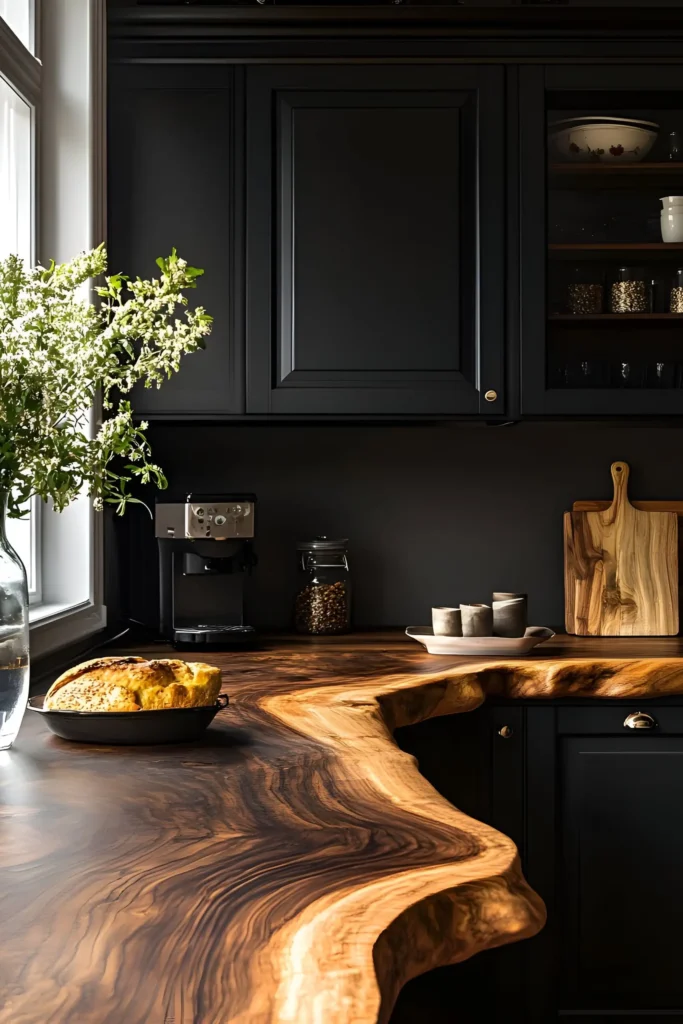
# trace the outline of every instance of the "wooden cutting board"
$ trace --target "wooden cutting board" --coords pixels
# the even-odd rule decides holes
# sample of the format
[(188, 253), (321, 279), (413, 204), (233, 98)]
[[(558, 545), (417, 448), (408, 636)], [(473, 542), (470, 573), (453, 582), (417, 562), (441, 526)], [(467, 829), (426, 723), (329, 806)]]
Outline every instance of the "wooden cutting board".
[[(679, 594), (678, 598), (679, 618), (679, 630), (680, 628), (681, 610), (683, 606), (683, 595), (681, 591), (681, 585), (683, 581), (683, 500), (646, 500), (640, 501), (636, 500), (630, 501), (634, 508), (644, 511), (663, 511), (676, 513), (678, 518), (678, 580)], [(575, 501), (572, 506), (572, 511), (604, 511), (610, 507), (612, 501), (605, 499), (586, 499)]]
[[(657, 511), (672, 512), (676, 513), (679, 517), (683, 516), (683, 500), (645, 500), (641, 501), (635, 500), (630, 503), (635, 509), (645, 511)], [(607, 499), (601, 499), (587, 500), (576, 500), (572, 506), (572, 511), (602, 511), (608, 509), (612, 503)]]
[(678, 631), (678, 517), (675, 511), (645, 511), (631, 505), (627, 495), (629, 468), (625, 462), (615, 462), (611, 468), (615, 498), (605, 510), (566, 512), (564, 519), (565, 588), (565, 623), (568, 634), (613, 636), (630, 635), (655, 636), (675, 635)]

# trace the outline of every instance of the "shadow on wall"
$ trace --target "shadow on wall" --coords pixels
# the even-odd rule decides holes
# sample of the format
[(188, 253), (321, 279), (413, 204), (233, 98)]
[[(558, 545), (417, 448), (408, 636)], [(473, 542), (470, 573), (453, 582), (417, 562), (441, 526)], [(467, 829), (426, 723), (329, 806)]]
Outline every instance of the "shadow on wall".
[[(248, 584), (248, 617), (256, 627), (289, 628), (296, 573), (295, 541), (319, 534), (349, 536), (354, 590), (354, 624), (360, 628), (429, 623), (431, 605), (489, 600), (492, 590), (528, 591), (531, 623), (561, 627), (563, 618), (562, 514), (575, 499), (611, 497), (610, 463), (619, 458), (631, 464), (631, 497), (683, 499), (683, 430), (676, 427), (530, 423), (501, 428), (464, 424), (406, 426), (302, 425), (155, 424), (149, 428), (154, 455), (166, 471), (171, 489), (207, 491), (253, 491), (257, 496), (256, 548), (260, 562)], [(117, 531), (122, 573), (121, 588), (124, 613), (151, 624), (157, 624), (157, 562), (153, 526), (143, 509), (132, 507)]]

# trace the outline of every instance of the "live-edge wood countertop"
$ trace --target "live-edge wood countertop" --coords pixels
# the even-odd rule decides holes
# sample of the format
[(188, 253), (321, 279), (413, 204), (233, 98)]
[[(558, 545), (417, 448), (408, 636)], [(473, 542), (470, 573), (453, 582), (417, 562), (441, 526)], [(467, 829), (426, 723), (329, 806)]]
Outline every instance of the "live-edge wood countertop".
[(420, 775), (414, 759), (397, 748), (390, 733), (398, 726), (478, 707), (488, 694), (512, 697), (654, 697), (683, 692), (683, 645), (680, 640), (579, 640), (557, 637), (527, 660), (433, 658), (399, 634), (362, 634), (332, 640), (271, 639), (261, 651), (207, 655), (222, 668), (232, 707), (219, 714), (204, 741), (192, 746), (117, 748), (71, 744), (51, 736), (38, 715), (28, 713), (14, 750), (0, 755), (1, 1024), (384, 1024), (404, 981), (423, 971), (536, 933), (544, 923), (544, 905), (521, 876), (516, 847), (507, 837), (455, 809)]

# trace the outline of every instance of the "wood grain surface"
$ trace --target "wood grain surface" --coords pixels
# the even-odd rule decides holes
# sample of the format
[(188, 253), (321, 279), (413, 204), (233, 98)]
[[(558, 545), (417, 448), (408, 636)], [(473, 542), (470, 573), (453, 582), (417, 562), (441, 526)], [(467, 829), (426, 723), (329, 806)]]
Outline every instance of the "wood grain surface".
[[(633, 507), (642, 511), (652, 511), (675, 512), (678, 518), (678, 596), (679, 626), (680, 628), (682, 601), (681, 587), (683, 582), (683, 501), (673, 499), (669, 500), (630, 500)], [(611, 500), (589, 499), (575, 501), (572, 506), (573, 512), (585, 511), (598, 512), (608, 510), (611, 504)]]
[(674, 512), (637, 510), (629, 501), (627, 493), (629, 470), (627, 463), (616, 462), (611, 466), (615, 497), (606, 511), (567, 512), (564, 518), (565, 622), (568, 633), (580, 635), (637, 635), (654, 636), (675, 635), (678, 631), (678, 518)]
[[(203, 742), (190, 747), (113, 748), (71, 744), (50, 736), (38, 715), (28, 714), (15, 749), (0, 758), (0, 896), (2, 900), (1, 1024), (369, 1024), (387, 1021), (398, 989), (417, 973), (535, 933), (543, 924), (545, 908), (523, 879), (512, 841), (462, 813), (438, 795), (420, 774), (413, 758), (397, 749), (390, 733), (399, 725), (476, 708), (488, 693), (514, 697), (595, 696), (655, 696), (683, 691), (680, 641), (585, 642), (557, 637), (531, 661), (433, 658), (405, 638), (365, 636), (323, 641), (274, 641), (262, 652), (216, 655), (233, 706), (217, 718)], [(668, 654), (661, 659), (596, 660), (594, 649)]]
[[(631, 500), (631, 503), (635, 509), (652, 512), (652, 511), (675, 512), (679, 517), (683, 516), (683, 500)], [(592, 500), (586, 499), (575, 501), (572, 506), (572, 511), (604, 511), (609, 509), (612, 503), (610, 500), (606, 499), (601, 500), (597, 499)]]

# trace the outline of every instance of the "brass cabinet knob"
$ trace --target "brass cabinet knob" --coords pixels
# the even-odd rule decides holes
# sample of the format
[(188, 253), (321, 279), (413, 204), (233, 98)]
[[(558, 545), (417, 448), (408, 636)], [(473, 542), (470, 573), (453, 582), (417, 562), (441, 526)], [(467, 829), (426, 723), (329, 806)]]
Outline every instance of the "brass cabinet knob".
[(493, 402), (497, 400), (498, 396), (497, 391), (493, 390), (486, 391), (484, 396), (486, 401)]
[(624, 721), (624, 727), (632, 729), (651, 729), (657, 726), (656, 720), (650, 715), (646, 713), (636, 712), (628, 715)]
[(510, 738), (513, 734), (513, 728), (508, 725), (504, 725), (498, 730), (498, 734), (503, 738), (506, 739)]

